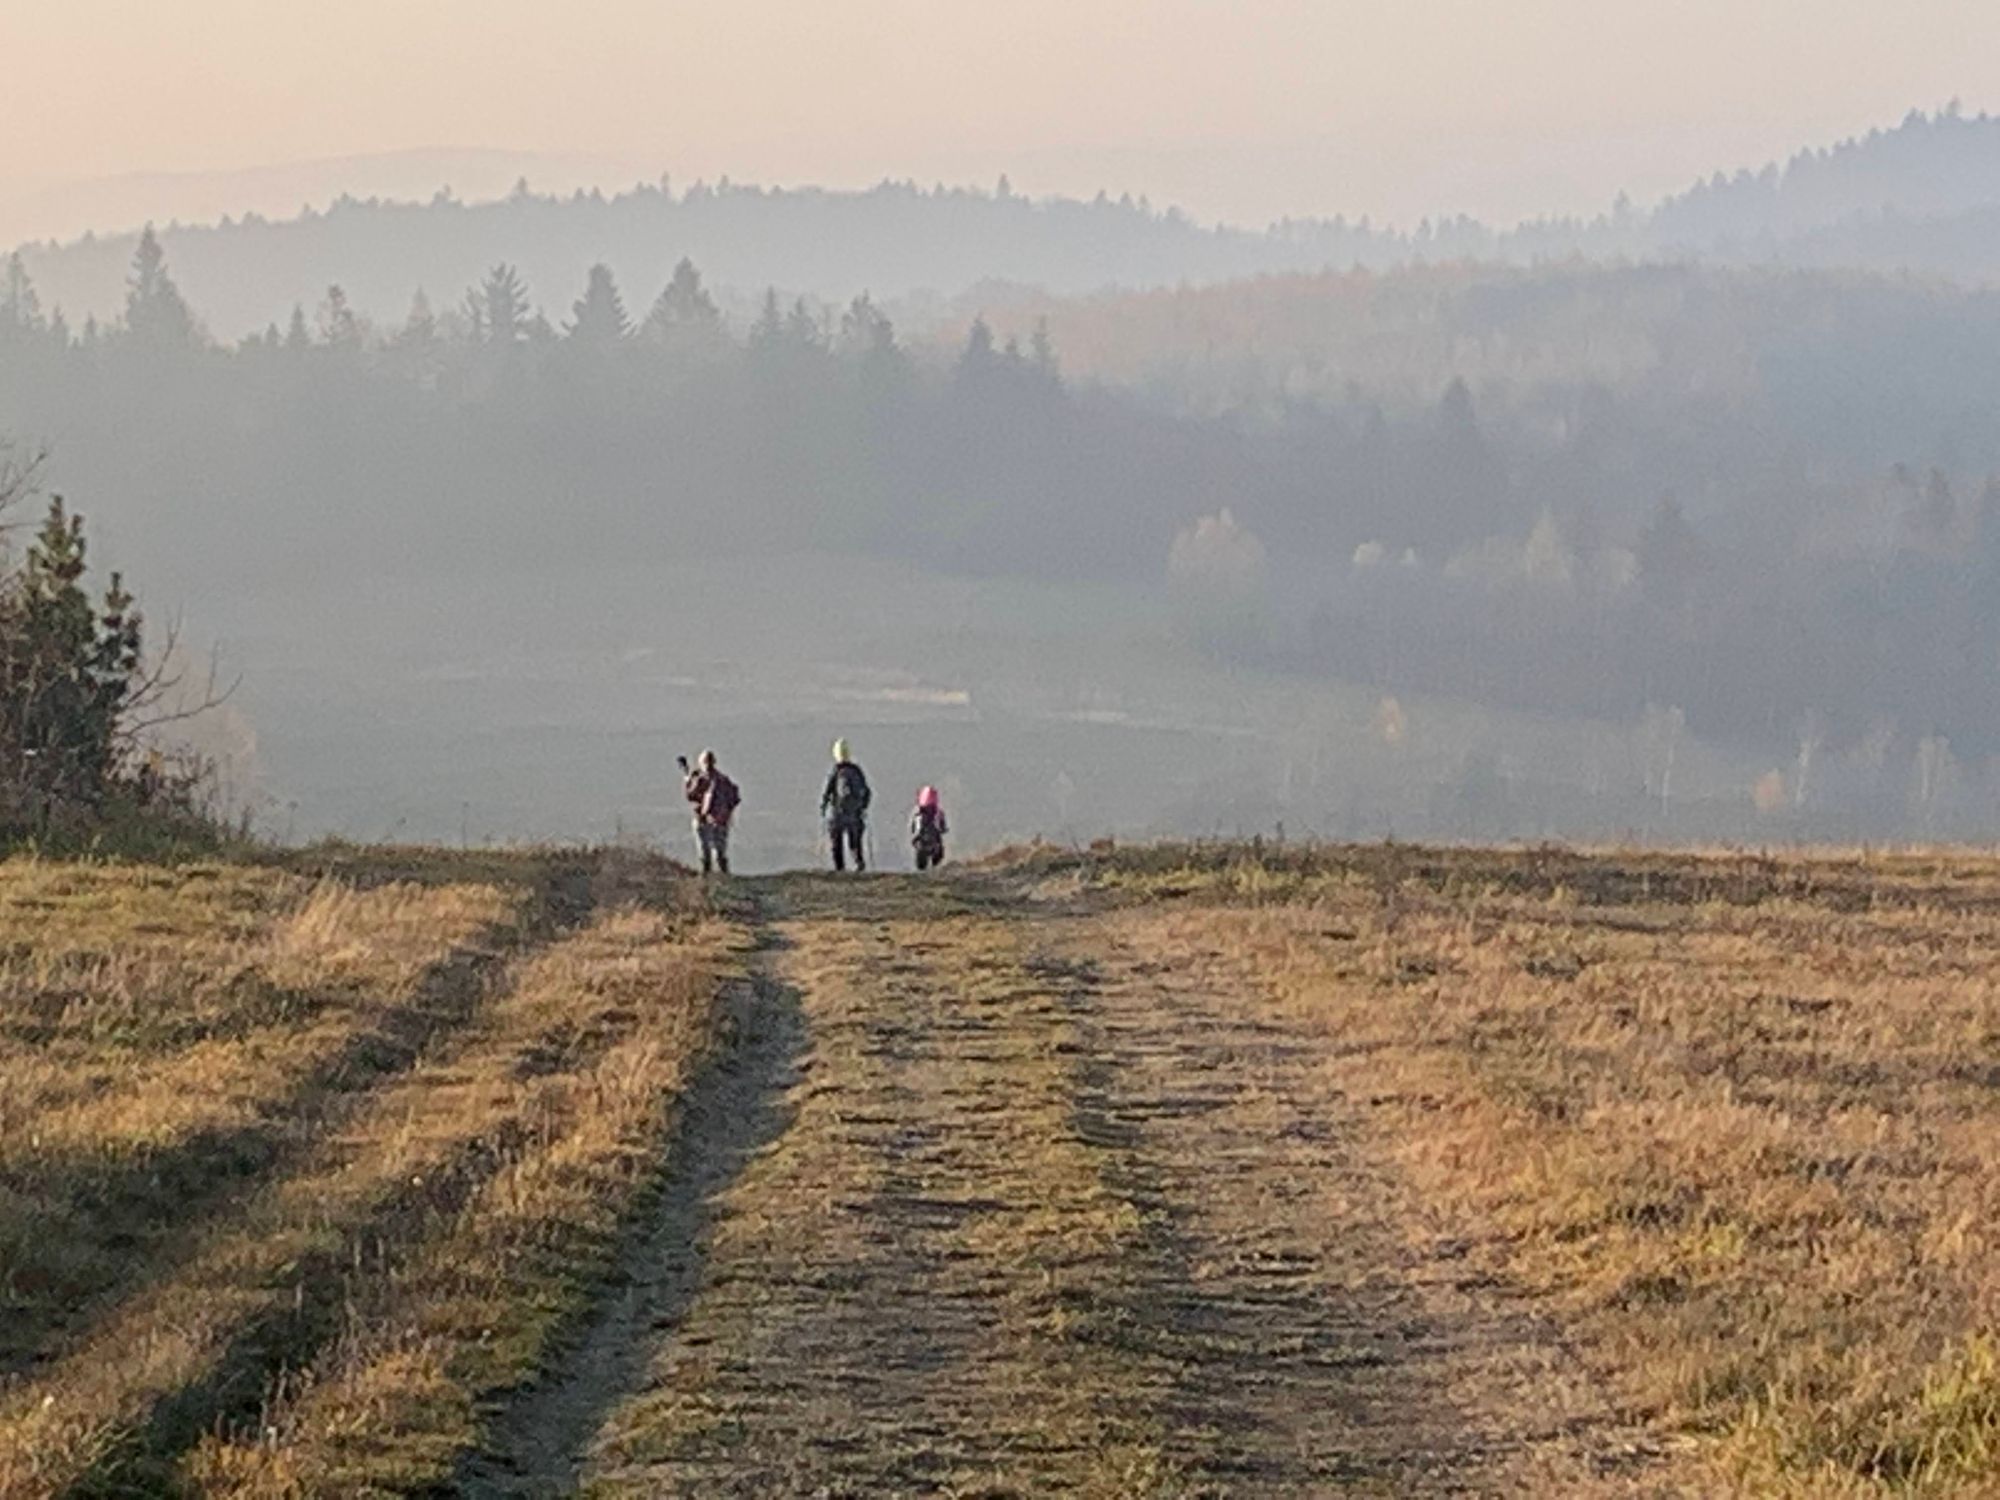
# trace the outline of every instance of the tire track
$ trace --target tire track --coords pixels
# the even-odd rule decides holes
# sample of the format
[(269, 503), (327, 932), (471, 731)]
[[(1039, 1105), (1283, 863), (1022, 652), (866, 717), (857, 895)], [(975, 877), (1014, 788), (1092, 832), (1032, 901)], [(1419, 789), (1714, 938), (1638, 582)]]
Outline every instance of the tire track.
[(651, 1350), (660, 1339), (673, 1337), (700, 1285), (718, 1200), (753, 1158), (786, 1132), (792, 1116), (785, 1098), (797, 1084), (805, 1034), (797, 995), (776, 977), (772, 958), (776, 939), (764, 928), (750, 979), (732, 989), (713, 1053), (684, 1099), (657, 1195), (638, 1209), (645, 1223), (621, 1259), (621, 1273), (557, 1366), (495, 1417), (486, 1451), (461, 1469), (457, 1489), (466, 1494), (529, 1497), (573, 1494), (581, 1480), (593, 1440), (609, 1414), (644, 1377)]
[(1091, 1150), (1073, 1134), (1077, 1041), (1067, 1007), (1022, 964), (1015, 923), (977, 909), (930, 913), (939, 920), (892, 920), (859, 884), (830, 907), (804, 901), (785, 933), (784, 976), (801, 994), (811, 1042), (790, 1131), (746, 1171), (720, 1207), (706, 1283), (676, 1335), (665, 1342), (646, 1388), (612, 1421), (591, 1493), (643, 1495), (1160, 1493), (1157, 1433), (1128, 1349), (1102, 1338), (1090, 1295), (1129, 1255), (1137, 1216), (1099, 1178)]
[(1438, 1270), (1406, 1247), (1395, 1188), (1351, 1136), (1325, 1067), (1328, 1042), (1265, 1006), (1255, 973), (1156, 913), (1096, 912), (973, 874), (945, 882), (777, 880), (761, 899), (769, 938), (749, 1004), (792, 1006), (776, 1030), (746, 1026), (684, 1130), (669, 1188), (626, 1282), (556, 1381), (502, 1419), (499, 1453), (471, 1475), (473, 1493), (653, 1496), (1499, 1494), (1591, 1490), (1586, 1470), (1543, 1463), (1531, 1482), (1520, 1459), (1572, 1445), (1574, 1412), (1519, 1402), (1507, 1418), (1465, 1395), (1468, 1378), (1535, 1381), (1536, 1339), (1523, 1326), (1437, 1291)]
[(1127, 1294), (1134, 1319), (1179, 1374), (1172, 1405), (1170, 1458), (1202, 1494), (1295, 1495), (1347, 1490), (1404, 1495), (1592, 1493), (1629, 1488), (1590, 1462), (1583, 1438), (1606, 1439), (1601, 1408), (1550, 1371), (1563, 1357), (1525, 1318), (1483, 1306), (1456, 1286), (1451, 1268), (1425, 1262), (1400, 1231), (1396, 1190), (1342, 1127), (1343, 1104), (1326, 1082), (1322, 1038), (1283, 1023), (1263, 1004), (1257, 977), (1202, 940), (1198, 927), (1148, 915), (1112, 916), (1069, 929), (1044, 960), (1048, 972), (1065, 974), (1087, 1012), (1092, 1091), (1084, 1106), (1123, 1159), (1117, 1170), (1147, 1212), (1155, 1250)]

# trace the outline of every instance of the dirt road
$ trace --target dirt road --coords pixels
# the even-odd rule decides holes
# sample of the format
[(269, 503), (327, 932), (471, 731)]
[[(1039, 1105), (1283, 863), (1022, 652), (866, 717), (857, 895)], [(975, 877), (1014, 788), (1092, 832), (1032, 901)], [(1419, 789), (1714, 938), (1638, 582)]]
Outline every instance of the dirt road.
[(601, 1311), (559, 1368), (497, 1419), (495, 1444), (465, 1478), (479, 1493), (633, 1495), (1232, 1495), (1573, 1493), (1638, 1489), (1625, 1434), (1551, 1333), (1406, 1231), (1411, 1206), (1356, 1133), (1328, 1064), (1339, 1039), (1277, 1024), (1254, 973), (1195, 922), (1047, 893), (1020, 879), (964, 873), (936, 883), (791, 877), (745, 884), (761, 948), (734, 1015), (734, 1039), (687, 1109), (668, 1184)]

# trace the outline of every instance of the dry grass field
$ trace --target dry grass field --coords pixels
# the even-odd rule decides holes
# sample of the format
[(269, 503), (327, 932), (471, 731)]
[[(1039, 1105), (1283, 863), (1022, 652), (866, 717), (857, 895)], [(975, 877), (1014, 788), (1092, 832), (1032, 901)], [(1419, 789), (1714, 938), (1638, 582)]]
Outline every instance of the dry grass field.
[(1521, 1308), (1547, 1329), (1640, 1440), (1627, 1473), (1645, 1491), (1811, 1495), (2000, 1493), (2000, 1242), (2000, 862), (1954, 854), (1789, 858), (1376, 849), (1338, 852), (1161, 851), (1105, 860), (1044, 859), (1044, 897), (1114, 904), (1166, 963), (1220, 963), (1257, 974), (1261, 1004), (1295, 1036), (1330, 1041), (1321, 1079), (1329, 1110), (1391, 1177), (1407, 1244), (1426, 1263), (1447, 1262), (1484, 1305)]
[(1017, 851), (938, 878), (785, 876), (703, 889), (639, 856), (326, 852), (176, 868), (0, 863), (0, 1495), (341, 1495), (1974, 1495), (2000, 1492), (2000, 995), (2000, 862), (1960, 855), (1739, 855), (1241, 847)]
[(665, 868), (613, 857), (450, 858), (385, 852), (260, 866), (106, 867), (15, 861), (0, 865), (0, 1472), (0, 1495), (398, 1493), (446, 1483), (479, 1439), (481, 1399), (530, 1375), (606, 1270), (671, 1125), (676, 1091), (714, 1041), (719, 996), (741, 936)]

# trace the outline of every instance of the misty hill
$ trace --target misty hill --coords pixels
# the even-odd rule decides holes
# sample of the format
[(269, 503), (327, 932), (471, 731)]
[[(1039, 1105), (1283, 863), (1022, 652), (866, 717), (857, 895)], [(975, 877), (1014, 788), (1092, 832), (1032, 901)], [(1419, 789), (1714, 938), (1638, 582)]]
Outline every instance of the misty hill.
[[(372, 331), (342, 299), (234, 348), (207, 342), (157, 243), (145, 247), (120, 324), (81, 334), (48, 316), (25, 273), (0, 290), (0, 432), (54, 445), (50, 480), (89, 513), (107, 552), (168, 612), (185, 603), (250, 643), (251, 707), (291, 740), (290, 785), (398, 750), (343, 805), (381, 817), (383, 778), (432, 777), (416, 809), (469, 804), (468, 756), (501, 756), (475, 790), (514, 785), (522, 834), (578, 754), (578, 722), (648, 785), (635, 716), (679, 736), (759, 722), (760, 775), (861, 720), (997, 799), (989, 828), (1031, 830), (1052, 803), (1122, 830), (1288, 825), (1486, 834), (1658, 827), (1722, 837), (1758, 785), (1760, 815), (1830, 837), (2000, 826), (2000, 587), (2000, 294), (1902, 278), (1704, 266), (1436, 267), (1298, 277), (1026, 307), (1020, 329), (978, 320), (952, 345), (910, 340), (867, 298), (830, 315), (771, 295), (739, 330), (685, 263), (664, 298), (630, 303), (608, 269), (569, 289), (563, 327), (536, 313), (516, 271), (489, 272), (462, 309)], [(766, 851), (791, 837), (774, 807)]]
[(121, 232), (147, 223), (203, 224), (254, 214), (281, 219), (295, 215), (306, 205), (327, 205), (344, 195), (405, 201), (426, 201), (447, 183), (458, 196), (475, 201), (501, 198), (525, 175), (545, 190), (565, 191), (604, 182), (632, 182), (656, 175), (650, 159), (484, 148), (422, 147), (311, 159), (224, 170), (141, 171), (0, 189), (0, 242), (21, 239), (65, 241), (90, 233)]
[(2000, 207), (2000, 120), (1985, 114), (1967, 116), (1954, 106), (1931, 116), (1913, 111), (1893, 130), (1876, 129), (1825, 148), (1802, 150), (1784, 164), (1716, 176), (1661, 204), (1648, 220), (1650, 238), (1662, 246), (1766, 248), (1838, 243), (1859, 222), (1878, 220), (1909, 229), (1909, 221), (1948, 221)]
[[(924, 313), (923, 292), (948, 298), (989, 280), (1065, 293), (1209, 283), (1262, 274), (1461, 260), (1526, 263), (1553, 258), (1690, 258), (1933, 272), (1980, 283), (2000, 278), (2000, 120), (1945, 110), (1762, 169), (1713, 178), (1647, 212), (1622, 204), (1595, 221), (1549, 220), (1501, 229), (1460, 218), (1396, 230), (1341, 218), (1282, 222), (1262, 231), (1203, 225), (1139, 199), (1029, 200), (1001, 184), (993, 191), (889, 182), (862, 192), (660, 183), (610, 195), (595, 191), (553, 197), (522, 189), (498, 201), (471, 203), (441, 193), (427, 202), (343, 198), (289, 220), (245, 217), (162, 231), (182, 283), (218, 338), (234, 340), (312, 306), (336, 282), (357, 312), (381, 322), (400, 319), (417, 290), (448, 306), (499, 260), (518, 266), (533, 297), (554, 316), (593, 262), (609, 263), (635, 298), (649, 301), (684, 255), (706, 267), (743, 323), (765, 285), (839, 302), (864, 289)], [(62, 306), (73, 324), (117, 314), (135, 237), (114, 234), (24, 250), (47, 304)]]
[[(2000, 333), (2000, 292), (1866, 273), (1665, 264), (1475, 267), (1461, 264), (1271, 276), (1220, 284), (1060, 298), (1019, 292), (992, 300), (986, 317), (1000, 339), (1052, 338), (1070, 375), (1137, 391), (1169, 409), (1237, 420), (1283, 416), (1302, 405), (1376, 403), (1402, 414), (1428, 407), (1453, 379), (1562, 441), (1607, 397), (1687, 414), (1751, 436), (1738, 460), (1754, 464), (1758, 445), (1792, 444), (1864, 469), (1902, 460), (2000, 467), (2000, 363), (1986, 349)], [(1677, 485), (1684, 457), (1633, 468), (1634, 487)]]

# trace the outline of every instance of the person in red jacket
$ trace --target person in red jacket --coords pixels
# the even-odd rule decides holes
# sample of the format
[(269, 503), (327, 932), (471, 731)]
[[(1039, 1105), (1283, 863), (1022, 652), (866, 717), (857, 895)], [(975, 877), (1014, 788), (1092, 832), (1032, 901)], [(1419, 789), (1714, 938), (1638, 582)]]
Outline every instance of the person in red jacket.
[(725, 876), (730, 873), (728, 846), (732, 819), (742, 799), (738, 785), (718, 768), (713, 750), (704, 750), (691, 771), (684, 757), (679, 761), (685, 774), (684, 794), (694, 811), (694, 829), (699, 848), (703, 875), (707, 876), (715, 869)]

